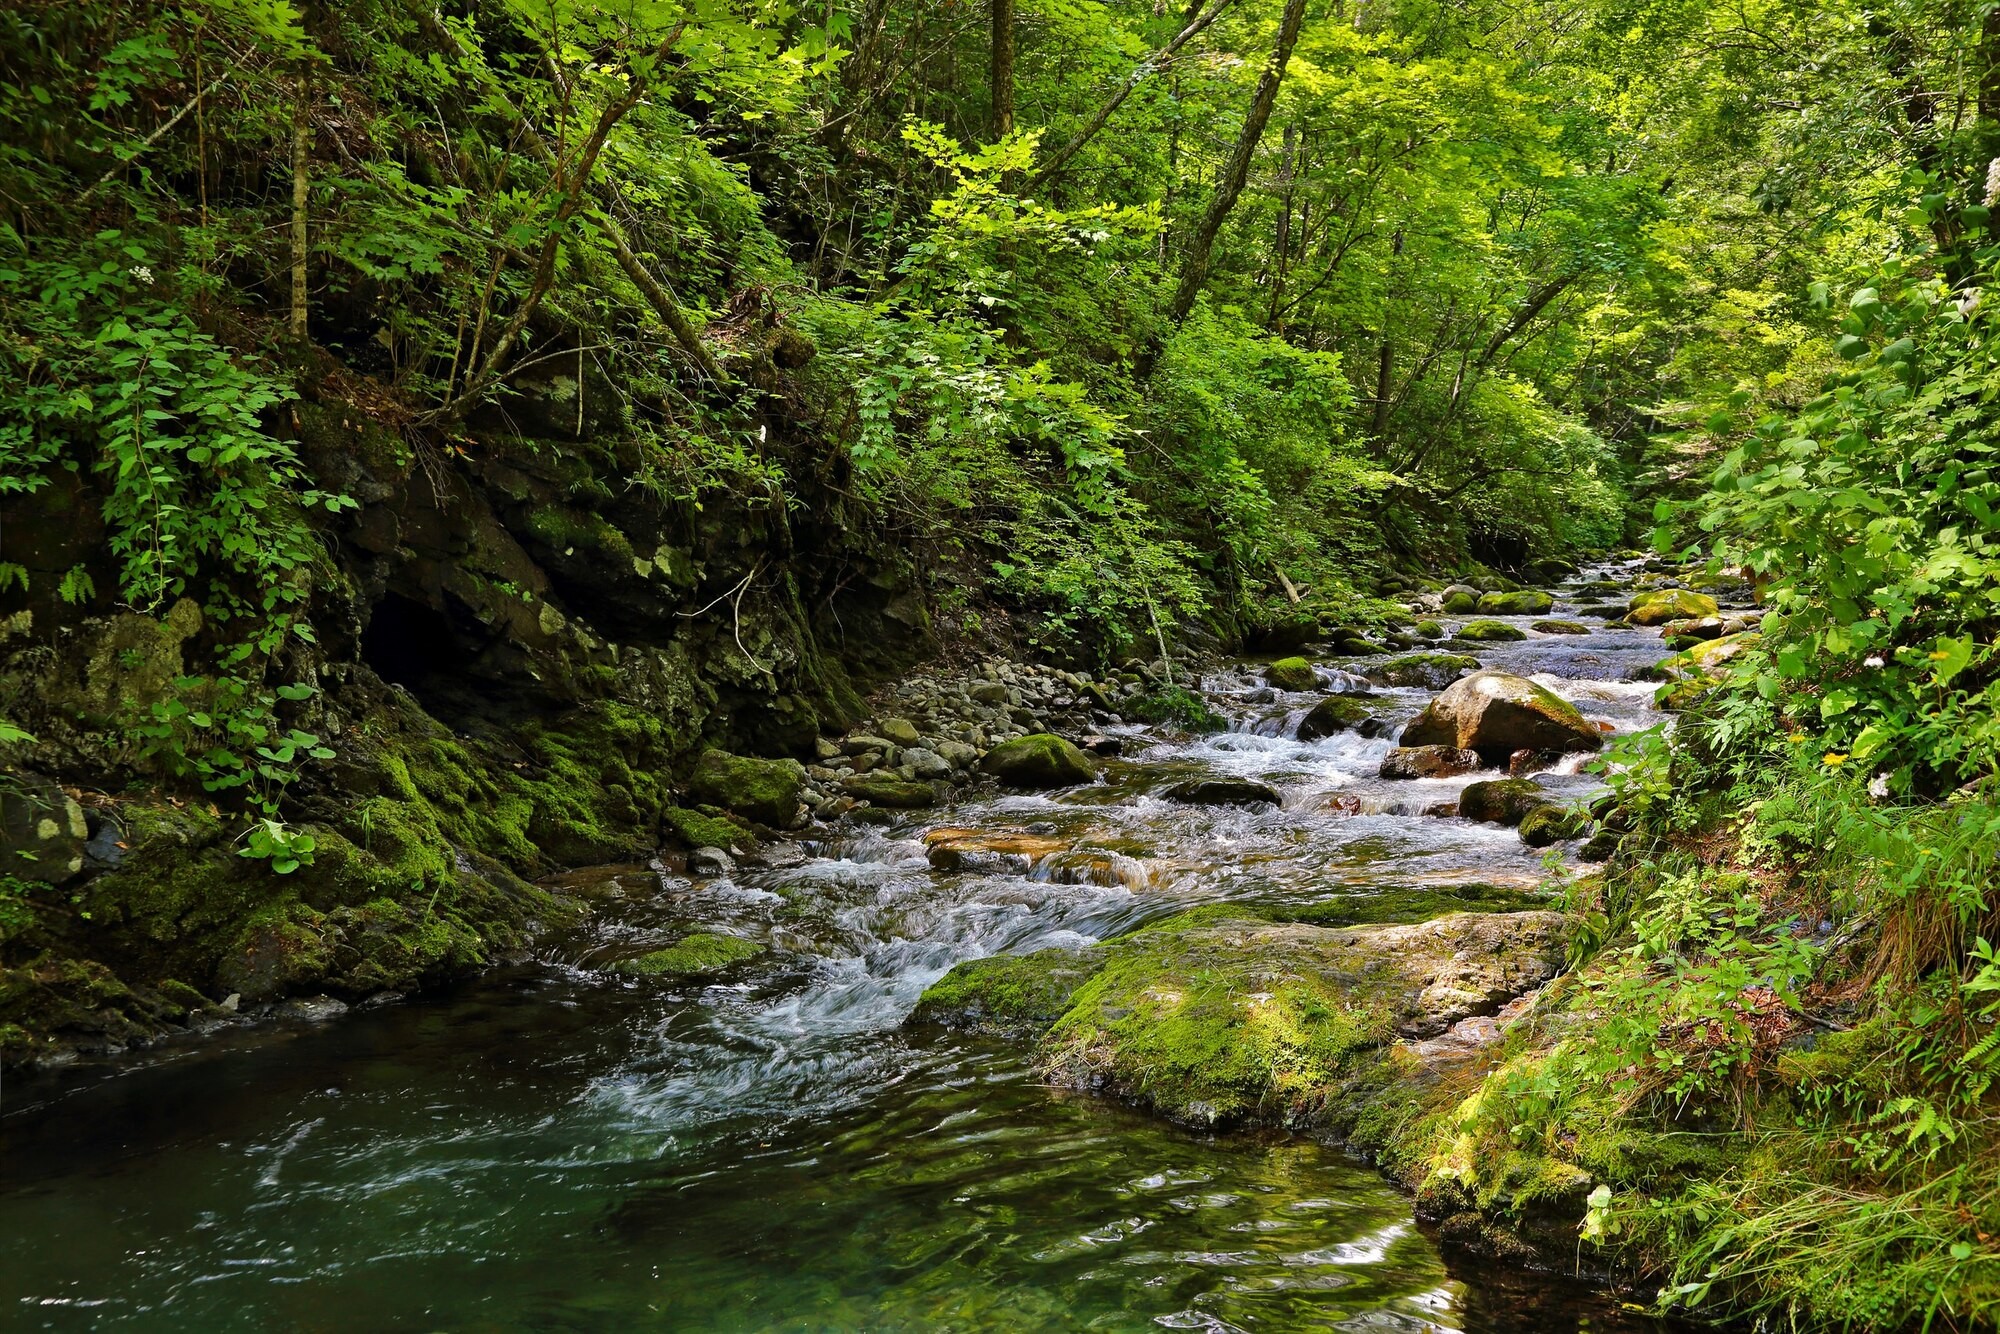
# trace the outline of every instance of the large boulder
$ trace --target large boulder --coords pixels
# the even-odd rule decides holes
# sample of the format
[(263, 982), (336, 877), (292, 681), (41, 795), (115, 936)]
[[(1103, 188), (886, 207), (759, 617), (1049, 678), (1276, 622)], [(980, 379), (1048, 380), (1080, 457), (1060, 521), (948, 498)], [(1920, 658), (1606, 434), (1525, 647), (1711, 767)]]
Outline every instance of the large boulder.
[(1466, 655), (1449, 653), (1418, 653), (1400, 657), (1367, 669), (1364, 674), (1368, 680), (1377, 684), (1401, 687), (1420, 687), (1439, 692), (1467, 674), (1478, 671), (1481, 665), (1478, 659)]
[(756, 759), (712, 749), (704, 752), (689, 783), (689, 796), (695, 804), (715, 806), (775, 828), (786, 828), (797, 818), (805, 775), (803, 767), (795, 761)]
[(1481, 594), (1480, 590), (1469, 585), (1456, 584), (1447, 587), (1442, 593), (1440, 608), (1445, 615), (1463, 615), (1471, 613), (1476, 609)]
[(1553, 599), (1550, 594), (1537, 590), (1522, 590), (1511, 592), (1495, 592), (1483, 594), (1476, 603), (1476, 611), (1486, 615), (1539, 615), (1550, 611), (1553, 606)]
[(1313, 689), (1317, 683), (1317, 677), (1311, 664), (1305, 658), (1296, 656), (1281, 659), (1268, 665), (1265, 674), (1266, 680), (1273, 686), (1285, 691), (1303, 691)]
[(1401, 747), (1391, 750), (1381, 763), (1378, 776), (1390, 780), (1406, 780), (1449, 777), (1477, 771), (1483, 764), (1478, 752), (1445, 745), (1426, 745), (1413, 747)]
[(1514, 674), (1491, 670), (1478, 672), (1448, 687), (1406, 728), (1399, 742), (1405, 746), (1445, 745), (1478, 751), (1489, 763), (1502, 764), (1517, 750), (1569, 752), (1597, 750), (1602, 746), (1601, 734), (1574, 706), (1534, 682)]
[(1696, 619), (1719, 615), (1719, 606), (1713, 597), (1686, 589), (1669, 588), (1643, 591), (1634, 594), (1628, 604), (1626, 619), (1638, 626), (1657, 626), (1670, 621)]
[(1034, 1019), (1067, 1001), (1041, 1043), (1040, 1068), (1054, 1083), (1102, 1090), (1149, 1104), (1175, 1121), (1209, 1127), (1254, 1122), (1306, 1125), (1327, 1116), (1330, 1097), (1347, 1073), (1399, 1039), (1426, 1039), (1473, 1015), (1486, 1015), (1553, 978), (1563, 965), (1567, 921), (1556, 912), (1454, 913), (1415, 924), (1334, 928), (1261, 920), (1223, 908), (1196, 910), (1094, 948), (1066, 968), (1084, 969), (1093, 957), (1102, 963), (1065, 998), (1058, 993), (1070, 979), (995, 977), (1009, 991), (1027, 992)]
[(1087, 755), (1068, 741), (1049, 733), (1036, 733), (1005, 742), (992, 748), (980, 761), (981, 770), (1008, 785), (1027, 788), (1046, 789), (1094, 782), (1097, 771)]
[(1310, 741), (1324, 738), (1353, 728), (1372, 715), (1368, 706), (1355, 697), (1346, 695), (1328, 696), (1315, 706), (1301, 719), (1296, 732), (1297, 740)]

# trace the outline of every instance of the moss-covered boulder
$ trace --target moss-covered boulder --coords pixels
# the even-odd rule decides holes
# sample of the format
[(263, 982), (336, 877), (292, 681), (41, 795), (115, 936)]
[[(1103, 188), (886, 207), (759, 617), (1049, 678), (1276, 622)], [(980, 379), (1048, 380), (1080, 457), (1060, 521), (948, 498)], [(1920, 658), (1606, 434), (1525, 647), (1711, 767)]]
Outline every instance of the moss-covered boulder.
[(1002, 955), (960, 964), (925, 991), (911, 1017), (911, 1023), (938, 1023), (952, 1028), (1022, 1037), (1039, 1036), (1062, 1016), (1076, 990), (1102, 967), (1104, 955), (1099, 951), (1053, 947), (1024, 956)]
[(1521, 590), (1509, 592), (1491, 592), (1483, 594), (1477, 602), (1476, 611), (1486, 615), (1538, 615), (1548, 612), (1554, 606), (1551, 594), (1537, 590)]
[(939, 793), (932, 783), (904, 780), (888, 775), (871, 773), (844, 780), (840, 789), (848, 796), (867, 801), (874, 806), (898, 809), (922, 809), (938, 804)]
[(1519, 825), (1531, 812), (1549, 804), (1548, 792), (1528, 779), (1495, 779), (1470, 784), (1460, 793), (1459, 814), (1466, 819), (1509, 826)]
[(1483, 766), (1478, 752), (1446, 745), (1425, 745), (1392, 749), (1383, 759), (1378, 771), (1378, 777), (1391, 780), (1408, 780), (1449, 777), (1474, 772)]
[(1413, 632), (1420, 638), (1428, 640), (1438, 640), (1445, 637), (1446, 631), (1440, 622), (1434, 619), (1425, 618), (1417, 621)]
[(1481, 665), (1477, 659), (1467, 655), (1450, 653), (1418, 653), (1400, 657), (1367, 669), (1364, 674), (1369, 681), (1383, 685), (1441, 691), (1465, 675), (1478, 671)]
[(1264, 672), (1267, 682), (1277, 688), (1288, 691), (1305, 691), (1313, 689), (1317, 683), (1317, 678), (1311, 663), (1302, 657), (1288, 657), (1269, 664)]
[(1585, 812), (1576, 809), (1544, 804), (1530, 810), (1523, 816), (1518, 827), (1521, 840), (1528, 846), (1538, 848), (1584, 837), (1590, 831), (1591, 819)]
[(711, 975), (769, 952), (764, 945), (738, 937), (712, 933), (693, 933), (669, 947), (619, 961), (612, 965), (612, 970), (622, 974), (644, 977), (683, 977)]
[(757, 759), (711, 749), (704, 752), (687, 787), (690, 798), (698, 804), (715, 806), (774, 828), (786, 828), (797, 818), (805, 775), (797, 761)]
[(1096, 770), (1088, 755), (1066, 740), (1050, 733), (1037, 733), (1002, 743), (992, 748), (980, 761), (980, 769), (1006, 785), (1046, 790), (1096, 781)]
[(1575, 621), (1556, 619), (1546, 619), (1532, 623), (1530, 628), (1538, 633), (1562, 635), (1586, 635), (1592, 633), (1591, 628)]
[(1464, 585), (1455, 585), (1447, 588), (1442, 595), (1441, 610), (1445, 615), (1458, 616), (1470, 614), (1474, 612), (1482, 595), (1478, 589)]
[(1490, 763), (1501, 764), (1519, 749), (1563, 753), (1598, 750), (1602, 744), (1602, 735), (1573, 705), (1529, 679), (1501, 671), (1482, 671), (1455, 683), (1434, 699), (1403, 732), (1399, 743), (1405, 746), (1444, 745), (1475, 750)]
[(1760, 643), (1763, 636), (1757, 631), (1744, 631), (1736, 634), (1702, 641), (1656, 665), (1653, 674), (1670, 680), (1683, 680), (1715, 677), (1726, 663)]
[(1361, 699), (1347, 695), (1334, 695), (1324, 699), (1307, 712), (1298, 725), (1296, 732), (1297, 738), (1302, 741), (1316, 740), (1351, 729), (1371, 716), (1371, 710)]
[(1044, 1037), (1039, 1068), (1056, 1083), (1103, 1090), (1143, 1103), (1182, 1123), (1213, 1127), (1253, 1122), (1299, 1125), (1316, 1122), (1357, 1057), (1397, 1040), (1433, 1036), (1468, 1016), (1486, 1014), (1553, 977), (1563, 962), (1566, 922), (1556, 912), (1457, 913), (1416, 924), (1330, 928), (1234, 916), (1227, 907), (1197, 910), (1095, 948), (1102, 965), (1069, 996), (1069, 1006)]
[(37, 774), (0, 773), (0, 875), (61, 886), (84, 872), (89, 831), (82, 808), (52, 780)]
[(710, 814), (669, 805), (663, 810), (661, 818), (662, 834), (689, 849), (716, 848), (727, 850), (739, 850), (756, 847), (757, 839), (747, 828), (723, 814)]
[(1521, 641), (1527, 638), (1526, 632), (1508, 623), (1489, 619), (1469, 621), (1458, 630), (1456, 638), (1462, 641), (1476, 643)]
[(1668, 588), (1641, 591), (1632, 595), (1627, 606), (1626, 619), (1638, 626), (1656, 626), (1672, 621), (1718, 616), (1720, 606), (1712, 596), (1685, 589)]

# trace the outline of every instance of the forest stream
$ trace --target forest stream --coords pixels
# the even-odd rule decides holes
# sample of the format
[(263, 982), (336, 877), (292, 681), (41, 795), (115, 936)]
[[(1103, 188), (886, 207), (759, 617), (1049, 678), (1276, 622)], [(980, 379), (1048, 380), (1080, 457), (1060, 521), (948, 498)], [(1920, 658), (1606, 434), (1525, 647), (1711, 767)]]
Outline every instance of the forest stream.
[[(601, 906), (587, 927), (463, 988), (366, 1010), (330, 1024), (265, 1027), (113, 1073), (43, 1075), (5, 1090), (0, 1229), (10, 1240), (0, 1290), (11, 1329), (1132, 1330), (1609, 1331), (1663, 1328), (1574, 1280), (1502, 1270), (1441, 1253), (1401, 1195), (1365, 1164), (1301, 1134), (1188, 1132), (1106, 1099), (1043, 1087), (1015, 1045), (905, 1021), (925, 989), (963, 959), (1099, 940), (1203, 902), (1302, 903), (1436, 885), (1535, 886), (1545, 869), (1512, 829), (1423, 813), (1478, 776), (1391, 782), (1375, 777), (1395, 733), (1432, 695), (1427, 689), (1376, 689), (1386, 735), (1294, 739), (1310, 695), (1274, 692), (1251, 662), (1210, 674), (1202, 690), (1232, 729), (1186, 741), (1131, 725), (1100, 782), (1044, 795), (994, 795), (891, 824), (785, 846), (724, 876), (697, 880), (663, 864), (579, 873)], [(1481, 646), (1485, 665), (1531, 676), (1621, 733), (1653, 722), (1652, 686), (1627, 679), (1662, 654), (1657, 633), (1622, 627)], [(591, 966), (692, 929), (751, 938), (770, 952), (715, 979), (663, 985)], [(1197, 807), (1163, 801), (1160, 789), (1192, 776), (1258, 779), (1284, 793), (1283, 807)], [(923, 834), (942, 826), (1035, 837), (934, 869)], [(1595, 781), (1574, 755), (1540, 781), (1568, 798)], [(1322, 688), (1341, 686), (1365, 659), (1318, 665)], [(1569, 615), (1595, 571), (1559, 591), (1555, 615)]]

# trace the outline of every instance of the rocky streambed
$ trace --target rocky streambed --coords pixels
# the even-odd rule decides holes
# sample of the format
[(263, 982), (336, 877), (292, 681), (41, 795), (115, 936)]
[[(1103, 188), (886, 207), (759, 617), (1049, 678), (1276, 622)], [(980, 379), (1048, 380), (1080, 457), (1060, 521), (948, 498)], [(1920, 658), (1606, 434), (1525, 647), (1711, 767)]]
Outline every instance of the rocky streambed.
[(475, 982), (315, 1027), (307, 1013), (125, 1073), (14, 1084), (1, 1111), (0, 1222), (15, 1239), (0, 1294), (20, 1327), (714, 1329), (1375, 1329), (1495, 1331), (1653, 1327), (1592, 1290), (1467, 1258), (1442, 1240), (1493, 1242), (1484, 1220), (1406, 1197), (1339, 1145), (1381, 1144), (1413, 1089), (1451, 1087), (1562, 966), (1566, 921), (1542, 891), (1551, 854), (1581, 871), (1618, 829), (1587, 814), (1597, 782), (1583, 767), (1607, 737), (1653, 723), (1658, 660), (1754, 631), (1679, 589), (1664, 620), (1634, 601), (1635, 569), (1620, 567), (1539, 590), (1449, 589), (1415, 600), (1400, 643), (1344, 639), (1292, 657), (1215, 665), (1192, 691), (1185, 664), (1152, 663), (1101, 679), (1001, 663), (910, 682), (807, 766), (711, 755), (667, 823), (688, 854), (570, 875), (542, 891), (593, 906), (585, 924)]

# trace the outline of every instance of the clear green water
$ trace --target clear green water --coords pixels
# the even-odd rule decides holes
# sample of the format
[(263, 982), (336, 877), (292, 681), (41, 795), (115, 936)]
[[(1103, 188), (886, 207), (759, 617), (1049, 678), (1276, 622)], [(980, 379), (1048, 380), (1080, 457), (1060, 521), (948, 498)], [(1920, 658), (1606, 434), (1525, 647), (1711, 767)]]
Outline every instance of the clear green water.
[[(947, 873), (929, 867), (916, 824), (806, 848), (724, 881), (629, 871), (589, 931), (455, 993), (369, 1011), (319, 1029), (256, 1029), (131, 1070), (12, 1085), (0, 1109), (0, 1328), (68, 1330), (885, 1331), (1633, 1331), (1659, 1328), (1561, 1280), (1453, 1267), (1413, 1221), (1408, 1201), (1367, 1168), (1305, 1138), (1193, 1136), (1102, 1100), (1039, 1088), (1009, 1047), (901, 1025), (923, 988), (962, 958), (1101, 938), (1197, 901), (1363, 895), (1382, 885), (1534, 878), (1540, 860), (1509, 832), (1413, 814), (1450, 791), (1388, 791), (1371, 777), (1387, 741), (1298, 742), (1252, 717), (1254, 681), (1214, 683), (1247, 730), (1188, 744), (1148, 744), (1106, 785), (1061, 796), (1007, 796), (952, 811), (949, 821), (1061, 837), (1073, 850), (1029, 868), (1003, 859)], [(589, 966), (700, 929), (738, 933), (771, 947), (765, 958), (712, 985), (625, 980)], [(1189, 772), (1256, 775), (1287, 790), (1284, 810), (1191, 810), (1151, 794)], [(1641, 651), (1613, 634), (1513, 650), (1577, 659)], [(1585, 709), (1630, 726), (1644, 696), (1578, 683)], [(1360, 792), (1366, 814), (1330, 816), (1326, 793)]]

